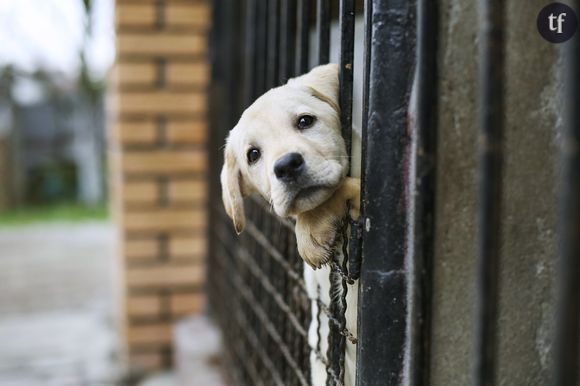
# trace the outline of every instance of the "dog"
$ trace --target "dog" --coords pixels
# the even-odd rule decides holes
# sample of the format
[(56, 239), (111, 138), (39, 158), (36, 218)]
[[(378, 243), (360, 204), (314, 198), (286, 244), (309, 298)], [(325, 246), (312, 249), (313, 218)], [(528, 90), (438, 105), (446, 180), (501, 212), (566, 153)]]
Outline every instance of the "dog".
[[(360, 179), (348, 177), (349, 159), (344, 140), (341, 135), (339, 97), (339, 68), (335, 63), (316, 67), (306, 74), (289, 80), (285, 85), (269, 90), (244, 111), (239, 121), (227, 137), (224, 154), (224, 165), (221, 172), (222, 198), (226, 212), (233, 222), (236, 232), (240, 235), (245, 225), (243, 197), (257, 193), (268, 201), (277, 216), (294, 218), (298, 252), (305, 262), (304, 275), (308, 294), (312, 301), (312, 322), (309, 328), (309, 344), (312, 348), (320, 347), (320, 352), (326, 353), (329, 327), (326, 315), (320, 314), (320, 327), (317, 319), (318, 309), (317, 298), (326, 305), (330, 305), (330, 284), (328, 264), (334, 253), (339, 239), (338, 232), (347, 217), (358, 219), (360, 203)], [(356, 334), (356, 303), (358, 288), (356, 284), (349, 287), (347, 294), (346, 328)], [(325, 358), (315, 354), (313, 349), (311, 356), (312, 385), (326, 385)], [(356, 346), (347, 342), (345, 358), (345, 385), (354, 385)]]

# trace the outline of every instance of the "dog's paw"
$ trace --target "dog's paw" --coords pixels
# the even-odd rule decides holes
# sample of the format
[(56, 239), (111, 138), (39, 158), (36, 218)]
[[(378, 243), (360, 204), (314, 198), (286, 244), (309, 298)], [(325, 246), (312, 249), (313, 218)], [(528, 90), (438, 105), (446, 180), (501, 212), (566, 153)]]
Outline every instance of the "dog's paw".
[(299, 214), (297, 217), (295, 232), (296, 231), (298, 250), (304, 261), (314, 268), (319, 268), (330, 262), (335, 250), (341, 228), (347, 216), (349, 198), (344, 194), (353, 190), (343, 184), (334, 194), (331, 198), (318, 207), (310, 211)]
[(340, 225), (341, 218), (327, 213), (325, 216), (320, 216), (315, 213), (301, 214), (297, 219), (295, 230), (297, 241), (298, 252), (305, 262), (315, 269), (319, 268), (328, 263), (331, 259), (336, 245), (338, 232)]
[(341, 229), (347, 216), (350, 215), (353, 220), (358, 220), (360, 209), (360, 179), (346, 178), (330, 199), (315, 209), (297, 215), (295, 231), (297, 240), (298, 251), (305, 262), (315, 269), (327, 264), (331, 259), (334, 253)]
[(340, 191), (344, 198), (349, 204), (349, 214), (352, 220), (358, 220), (360, 216), (360, 179), (348, 177), (343, 184)]

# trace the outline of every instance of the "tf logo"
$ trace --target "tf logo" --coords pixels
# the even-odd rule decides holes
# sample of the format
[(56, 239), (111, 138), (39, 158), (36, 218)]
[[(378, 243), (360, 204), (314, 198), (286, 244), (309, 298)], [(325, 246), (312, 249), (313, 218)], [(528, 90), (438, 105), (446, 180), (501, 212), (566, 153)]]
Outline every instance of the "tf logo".
[(564, 4), (555, 2), (544, 7), (540, 12), (537, 19), (537, 27), (539, 32), (543, 38), (552, 43), (562, 43), (572, 38), (576, 31), (578, 22), (574, 10), (570, 7)]

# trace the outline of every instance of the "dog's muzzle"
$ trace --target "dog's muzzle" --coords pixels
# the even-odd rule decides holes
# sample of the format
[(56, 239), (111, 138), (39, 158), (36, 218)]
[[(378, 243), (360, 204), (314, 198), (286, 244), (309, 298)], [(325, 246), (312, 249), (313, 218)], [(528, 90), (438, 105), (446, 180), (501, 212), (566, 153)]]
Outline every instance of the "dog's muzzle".
[(305, 164), (304, 159), (301, 154), (293, 152), (286, 154), (277, 160), (274, 165), (274, 171), (276, 178), (282, 182), (287, 183), (292, 183), (296, 182), (303, 173), (305, 169)]

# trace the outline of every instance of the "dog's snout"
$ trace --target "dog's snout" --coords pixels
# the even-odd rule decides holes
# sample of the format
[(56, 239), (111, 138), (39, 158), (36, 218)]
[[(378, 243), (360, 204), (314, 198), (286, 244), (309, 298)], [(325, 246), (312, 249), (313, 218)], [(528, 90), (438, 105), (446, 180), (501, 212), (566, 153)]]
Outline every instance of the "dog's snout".
[(301, 154), (297, 153), (288, 153), (277, 160), (274, 165), (274, 173), (278, 179), (284, 182), (290, 182), (295, 181), (304, 169), (304, 160)]

